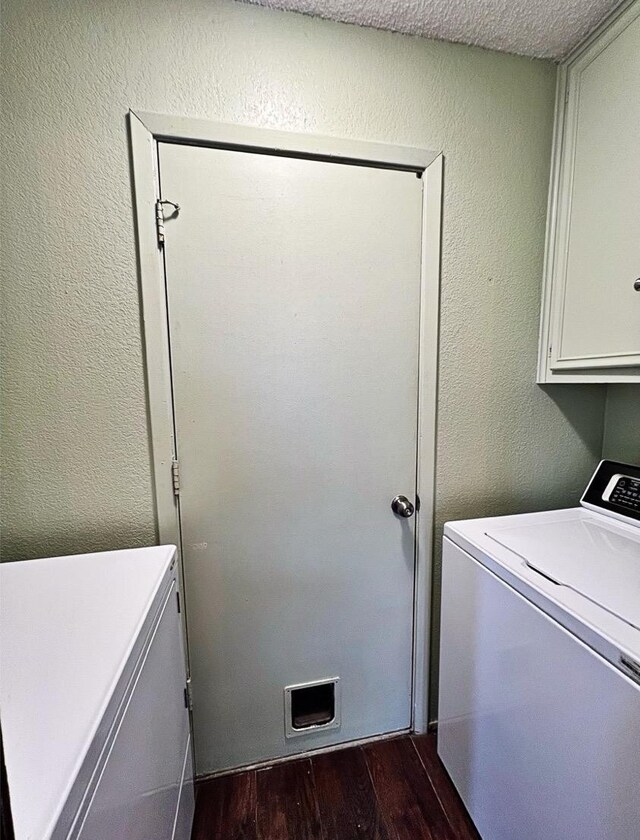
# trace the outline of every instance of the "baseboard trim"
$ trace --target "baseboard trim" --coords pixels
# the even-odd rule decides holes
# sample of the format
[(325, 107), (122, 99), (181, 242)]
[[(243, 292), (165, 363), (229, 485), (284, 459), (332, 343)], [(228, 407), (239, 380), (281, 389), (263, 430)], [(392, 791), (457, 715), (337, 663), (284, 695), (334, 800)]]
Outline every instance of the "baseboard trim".
[(306, 750), (282, 757), (269, 759), (247, 765), (222, 770), (196, 776), (196, 784), (206, 782), (224, 776), (228, 776), (249, 771), (266, 769), (270, 767), (288, 762), (359, 746), (381, 741), (393, 739), (401, 736), (411, 734), (411, 730), (403, 729), (391, 732), (310, 750)]

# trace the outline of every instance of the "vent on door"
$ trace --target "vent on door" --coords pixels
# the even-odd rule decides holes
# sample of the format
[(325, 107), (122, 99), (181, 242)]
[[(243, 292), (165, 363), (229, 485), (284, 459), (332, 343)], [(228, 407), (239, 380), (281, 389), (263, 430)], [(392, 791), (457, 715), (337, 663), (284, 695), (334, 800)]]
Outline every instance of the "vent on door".
[(339, 677), (285, 687), (285, 731), (286, 737), (308, 734), (313, 731), (338, 728), (340, 724), (340, 694)]

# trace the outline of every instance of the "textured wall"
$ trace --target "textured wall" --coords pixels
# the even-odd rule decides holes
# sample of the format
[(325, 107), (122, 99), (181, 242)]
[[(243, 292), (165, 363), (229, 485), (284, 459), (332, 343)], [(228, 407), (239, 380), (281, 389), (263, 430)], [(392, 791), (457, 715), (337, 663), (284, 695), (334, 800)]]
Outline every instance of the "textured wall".
[(5, 193), (2, 220), (4, 254), (3, 369), (4, 558), (15, 558), (144, 544), (155, 538), (125, 115), (128, 108), (429, 147), (445, 151), (441, 357), (437, 483), (437, 529), (445, 520), (573, 504), (600, 453), (604, 389), (559, 385), (544, 390), (534, 385), (545, 208), (549, 166), (555, 69), (552, 64), (212, 0), (6, 0), (3, 6), (4, 166)]
[(624, 462), (640, 465), (640, 384), (617, 384), (608, 386), (603, 447), (603, 457)]

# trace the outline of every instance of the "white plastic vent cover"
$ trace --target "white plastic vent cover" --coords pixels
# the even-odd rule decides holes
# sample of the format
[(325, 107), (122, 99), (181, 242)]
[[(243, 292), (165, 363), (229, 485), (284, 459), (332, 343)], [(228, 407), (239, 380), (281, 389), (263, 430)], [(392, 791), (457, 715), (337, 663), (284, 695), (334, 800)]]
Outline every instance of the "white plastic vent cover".
[(619, 0), (245, 0), (251, 3), (277, 9), (300, 12), (328, 19), (447, 41), (459, 42), (532, 57), (561, 59), (596, 27), (601, 20), (619, 4)]

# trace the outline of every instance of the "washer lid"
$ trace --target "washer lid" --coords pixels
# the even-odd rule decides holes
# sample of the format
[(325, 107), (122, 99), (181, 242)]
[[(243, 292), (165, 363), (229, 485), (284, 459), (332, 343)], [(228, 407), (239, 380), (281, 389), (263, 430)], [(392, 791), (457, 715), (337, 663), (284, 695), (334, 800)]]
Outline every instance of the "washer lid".
[(487, 529), (486, 535), (522, 558), (528, 566), (557, 584), (569, 588), (634, 627), (640, 630), (640, 534), (634, 533), (635, 529), (616, 525), (603, 519), (577, 517), (569, 520)]

